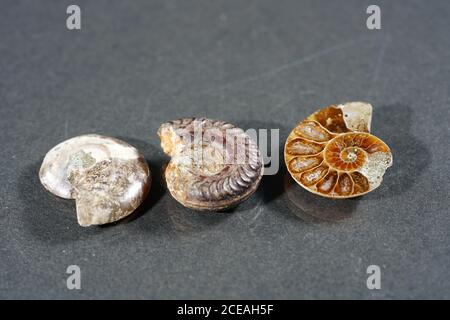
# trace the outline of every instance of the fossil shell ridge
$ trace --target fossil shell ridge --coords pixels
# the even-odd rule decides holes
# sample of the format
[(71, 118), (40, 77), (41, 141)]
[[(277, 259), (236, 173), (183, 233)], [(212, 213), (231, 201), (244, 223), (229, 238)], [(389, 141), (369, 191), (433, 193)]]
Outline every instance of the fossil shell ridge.
[(179, 202), (185, 206), (193, 209), (217, 211), (232, 207), (245, 200), (255, 191), (259, 184), (263, 173), (262, 160), (257, 146), (244, 131), (227, 122), (201, 118), (186, 118), (165, 123), (160, 126), (158, 132), (164, 152), (172, 157), (165, 170), (165, 178), (167, 186), (172, 196)]

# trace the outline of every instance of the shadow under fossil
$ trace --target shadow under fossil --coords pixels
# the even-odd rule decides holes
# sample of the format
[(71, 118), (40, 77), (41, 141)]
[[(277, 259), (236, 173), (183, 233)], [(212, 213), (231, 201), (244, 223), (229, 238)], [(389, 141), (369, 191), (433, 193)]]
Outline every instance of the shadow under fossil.
[[(176, 233), (187, 234), (201, 231), (209, 227), (219, 224), (234, 214), (241, 212), (252, 211), (258, 208), (260, 204), (256, 192), (247, 199), (233, 207), (218, 211), (201, 211), (188, 208), (177, 202), (174, 198), (170, 197), (166, 203), (166, 212), (172, 224), (173, 229)], [(164, 182), (163, 185), (169, 195), (170, 194)], [(161, 175), (162, 177), (165, 171), (161, 168)]]
[(283, 175), (283, 188), (286, 195), (287, 202), (288, 207), (293, 214), (304, 221), (313, 223), (320, 222), (338, 222), (352, 217), (358, 205), (360, 198), (342, 199), (332, 199), (319, 196), (308, 191), (296, 183), (286, 170)]
[(167, 202), (166, 211), (171, 225), (171, 229), (177, 234), (182, 234), (182, 235), (200, 232), (211, 227), (219, 224), (227, 219), (232, 213), (228, 211), (216, 212), (198, 211), (184, 207), (174, 199), (170, 199)]

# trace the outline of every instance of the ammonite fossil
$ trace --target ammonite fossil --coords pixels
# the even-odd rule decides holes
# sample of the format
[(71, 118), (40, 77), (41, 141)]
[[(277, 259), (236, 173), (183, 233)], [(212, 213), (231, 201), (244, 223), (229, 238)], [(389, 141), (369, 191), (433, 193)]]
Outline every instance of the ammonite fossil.
[(116, 221), (130, 214), (140, 205), (148, 193), (151, 181), (149, 168), (142, 154), (132, 146), (118, 139), (94, 134), (90, 134), (72, 138), (57, 145), (46, 154), (39, 173), (40, 181), (48, 191), (60, 197), (68, 199), (75, 199), (78, 221), (81, 226), (105, 224)]
[(372, 107), (369, 103), (355, 102), (350, 102), (345, 104), (329, 106), (314, 113), (296, 126), (287, 138), (284, 151), (285, 160), (288, 170), (297, 183), (309, 191), (322, 196), (333, 198), (347, 198), (359, 196), (367, 193), (378, 187), (387, 168), (392, 165), (392, 155), (390, 149), (383, 141), (369, 133), (370, 129), (372, 111)]
[(257, 189), (263, 174), (263, 163), (257, 146), (244, 131), (227, 122), (212, 120), (204, 118), (187, 118), (162, 124), (158, 131), (162, 148), (171, 158), (165, 170), (165, 178), (168, 189), (173, 197), (186, 207), (202, 210), (222, 210), (236, 205), (247, 198)]

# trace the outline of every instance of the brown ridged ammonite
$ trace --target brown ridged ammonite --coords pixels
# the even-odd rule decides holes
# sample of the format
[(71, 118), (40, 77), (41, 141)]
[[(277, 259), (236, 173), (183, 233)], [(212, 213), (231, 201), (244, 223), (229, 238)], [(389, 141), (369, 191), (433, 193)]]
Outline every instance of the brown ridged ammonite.
[(390, 149), (383, 141), (369, 133), (372, 113), (372, 107), (369, 103), (355, 102), (350, 102), (342, 105), (333, 105), (317, 111), (298, 124), (289, 135), (286, 142), (284, 152), (285, 160), (288, 170), (297, 183), (309, 191), (322, 196), (333, 198), (347, 198), (359, 196), (367, 193), (378, 187), (387, 168), (392, 165), (392, 155)]
[(81, 226), (97, 225), (114, 222), (130, 214), (142, 203), (149, 191), (151, 180), (149, 168), (143, 156), (137, 149), (122, 141), (114, 138), (93, 134), (89, 134), (72, 138), (57, 145), (46, 154), (39, 172), (40, 181), (46, 189), (57, 196), (68, 199), (76, 199), (77, 220)]
[(245, 200), (257, 189), (263, 174), (263, 166), (259, 151), (257, 146), (244, 131), (227, 122), (201, 118), (186, 118), (165, 123), (160, 126), (158, 132), (164, 152), (172, 157), (165, 170), (165, 178), (167, 186), (172, 196), (184, 206), (195, 209), (216, 211), (232, 207)]

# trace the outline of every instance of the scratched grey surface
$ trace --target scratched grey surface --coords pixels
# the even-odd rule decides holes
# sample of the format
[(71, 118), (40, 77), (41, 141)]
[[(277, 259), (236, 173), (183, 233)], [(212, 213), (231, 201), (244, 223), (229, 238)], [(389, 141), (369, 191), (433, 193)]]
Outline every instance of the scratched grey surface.
[[(82, 31), (65, 30), (66, 8), (72, 1), (2, 1), (0, 13), (0, 115), (1, 133), (0, 298), (242, 298), (255, 299), (340, 298), (450, 298), (449, 183), (450, 2), (446, 1), (378, 1), (382, 10), (382, 31), (368, 31), (365, 25), (367, 1), (88, 1), (75, 1), (82, 7)], [(352, 100), (368, 100), (375, 106), (372, 132), (393, 147), (394, 165), (387, 173), (383, 185), (373, 193), (356, 200), (334, 202), (312, 196), (293, 185), (281, 163), (278, 175), (265, 177), (257, 194), (230, 214), (200, 214), (180, 207), (162, 187), (160, 168), (167, 160), (160, 149), (156, 131), (162, 121), (185, 116), (204, 116), (226, 120), (247, 128), (279, 128), (282, 143), (295, 123), (320, 106)], [(143, 150), (155, 177), (150, 196), (138, 213), (115, 226), (84, 228), (77, 226), (74, 203), (51, 196), (40, 186), (37, 173), (45, 152), (63, 139), (91, 132), (119, 137)], [(366, 288), (366, 268), (373, 263), (382, 267), (381, 290), (371, 291)], [(66, 289), (66, 267), (74, 263), (82, 268), (81, 291)]]

